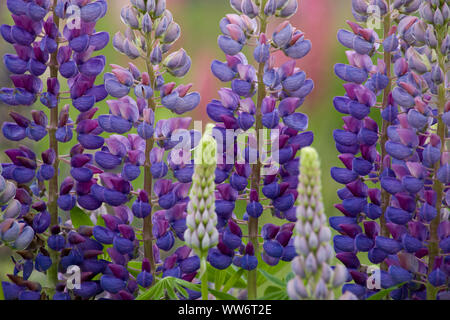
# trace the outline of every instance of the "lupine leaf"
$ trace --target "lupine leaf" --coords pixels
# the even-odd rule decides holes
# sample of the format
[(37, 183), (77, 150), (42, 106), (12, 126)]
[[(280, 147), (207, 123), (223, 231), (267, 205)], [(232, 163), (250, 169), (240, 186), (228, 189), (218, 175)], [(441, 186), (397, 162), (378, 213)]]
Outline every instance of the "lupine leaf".
[(175, 283), (176, 283), (186, 288), (196, 291), (201, 291), (201, 289), (200, 285), (192, 283), (193, 282), (188, 282), (182, 279), (176, 278), (174, 278)]
[(289, 298), (286, 292), (286, 290), (281, 290), (281, 287), (279, 291), (275, 291), (263, 296), (263, 297), (258, 298), (258, 300), (289, 300)]
[(127, 270), (136, 278), (140, 272), (140, 271), (133, 268), (127, 267)]
[[(185, 281), (185, 280), (174, 278), (174, 282), (182, 286), (192, 290), (200, 292), (202, 290), (201, 289), (200, 285)], [(221, 300), (235, 300), (237, 299), (233, 296), (229, 294), (212, 289), (209, 289), (209, 292), (217, 298)]]
[(222, 292), (211, 289), (209, 289), (209, 292), (213, 295), (220, 300), (237, 300), (237, 298), (227, 293)]
[(141, 270), (142, 266), (142, 262), (138, 261), (129, 261), (128, 263), (128, 267), (130, 267), (134, 269)]
[[(215, 275), (218, 271), (225, 274), (225, 282), (226, 282), (237, 272), (239, 268), (233, 266), (229, 266), (229, 267), (223, 270), (219, 270), (214, 268), (208, 264), (207, 266), (208, 270), (208, 281), (211, 282), (215, 283)], [(242, 289), (247, 287), (246, 281), (241, 278), (234, 284), (234, 288), (238, 288)], [(246, 272), (243, 273), (243, 278), (245, 279)]]
[(241, 279), (242, 274), (244, 273), (244, 269), (241, 268), (233, 274), (233, 275), (226, 283), (222, 291), (223, 292), (228, 292), (234, 286), (237, 281)]
[(223, 284), (225, 280), (227, 275), (226, 272), (215, 272), (215, 290), (221, 290)]
[(288, 273), (285, 279), (285, 280), (286, 285), (289, 281), (295, 277), (294, 273), (292, 271)]
[(97, 224), (95, 225), (99, 226), (106, 227), (105, 221), (104, 221), (103, 217), (99, 215), (98, 217), (97, 215)]
[(187, 299), (189, 296), (188, 292), (186, 290), (183, 286), (177, 286), (177, 290), (183, 297)]
[(279, 292), (283, 289), (281, 287), (272, 285), (269, 285), (264, 291), (264, 295), (267, 295), (275, 292)]
[(168, 297), (173, 300), (179, 300), (179, 299), (176, 294), (172, 285), (172, 283), (166, 282), (165, 284), (164, 282), (164, 287), (166, 290)]
[(399, 288), (405, 284), (405, 282), (383, 290), (381, 290), (375, 294), (366, 299), (367, 300), (381, 300), (385, 297), (389, 295), (389, 293)]
[[(283, 261), (279, 261), (279, 263), (275, 266), (270, 266), (263, 262), (263, 261), (259, 259), (258, 270), (263, 270), (269, 272), (273, 275), (275, 275), (283, 271), (284, 268), (290, 268), (290, 264)], [(258, 286), (263, 284), (269, 279), (262, 274), (258, 273), (257, 280), (257, 284)]]
[(93, 226), (93, 224), (88, 214), (86, 214), (83, 210), (78, 207), (74, 207), (70, 212), (70, 213), (72, 224), (74, 228), (78, 228), (81, 226)]
[(173, 277), (167, 277), (162, 279), (161, 279), (152, 287), (137, 297), (136, 300), (159, 300), (163, 297), (164, 293), (164, 289), (166, 284), (173, 285), (174, 282)]
[(286, 285), (283, 281), (265, 271), (261, 269), (258, 269), (259, 272), (268, 280), (274, 284), (285, 289)]

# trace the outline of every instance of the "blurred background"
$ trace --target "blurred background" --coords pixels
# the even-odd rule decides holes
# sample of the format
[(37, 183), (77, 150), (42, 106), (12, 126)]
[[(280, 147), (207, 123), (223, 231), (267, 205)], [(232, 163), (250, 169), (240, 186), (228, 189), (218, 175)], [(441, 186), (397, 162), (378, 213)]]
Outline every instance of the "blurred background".
[[(331, 179), (329, 172), (331, 167), (339, 164), (331, 131), (342, 126), (341, 115), (333, 108), (332, 101), (334, 96), (343, 94), (342, 82), (334, 75), (333, 68), (335, 63), (345, 61), (345, 48), (338, 43), (336, 36), (338, 29), (346, 26), (346, 20), (352, 19), (350, 0), (299, 0), (299, 10), (291, 20), (293, 26), (303, 31), (306, 37), (312, 41), (313, 47), (311, 52), (296, 64), (315, 82), (315, 88), (312, 94), (308, 96), (300, 111), (309, 115), (310, 122), (309, 127), (315, 134), (314, 146), (321, 155), (323, 191), (326, 212), (329, 216), (338, 214), (333, 206), (337, 200), (336, 191), (339, 185)], [(180, 24), (182, 32), (181, 38), (175, 43), (175, 48), (184, 47), (192, 59), (192, 68), (186, 77), (182, 79), (183, 83), (193, 82), (193, 89), (201, 93), (202, 101), (199, 107), (189, 115), (195, 120), (202, 120), (204, 124), (209, 121), (206, 112), (206, 106), (210, 100), (218, 97), (217, 91), (222, 83), (210, 73), (210, 65), (213, 59), (224, 60), (224, 55), (217, 46), (217, 38), (220, 33), (219, 22), (224, 15), (232, 11), (228, 0), (168, 0), (168, 9), (172, 11), (175, 21)], [(128, 0), (108, 1), (110, 7), (106, 16), (97, 23), (97, 31), (109, 31), (111, 38), (118, 30), (125, 30), (120, 20), (120, 7), (129, 4)], [(128, 58), (115, 51), (111, 43), (101, 53), (106, 55), (108, 63), (123, 65), (128, 64)], [(0, 281), (5, 279), (5, 274), (12, 271), (12, 265), (7, 250), (0, 248)], [(0, 0), (0, 24), (11, 24), (11, 18), (6, 7), (6, 0)], [(0, 67), (0, 87), (11, 86), (8, 73), (1, 62)], [(15, 53), (12, 46), (0, 38), (0, 54)], [(38, 154), (48, 148), (48, 140), (44, 139), (38, 143), (30, 144)], [(10, 107), (0, 104), (0, 126), (3, 121), (10, 121), (8, 113)], [(1, 151), (13, 147), (12, 143), (0, 137)], [(29, 115), (30, 107), (16, 107), (14, 111), (21, 112)], [(100, 112), (107, 112), (106, 102), (100, 105)], [(274, 21), (269, 29), (272, 30), (280, 22)], [(2, 152), (0, 158), (1, 163), (7, 160)], [(158, 110), (158, 118), (166, 116)], [(105, 72), (110, 71), (110, 67), (106, 66)], [(64, 168), (60, 176), (65, 177)], [(42, 109), (39, 104), (33, 108)], [(280, 56), (280, 61), (284, 61), (284, 57)], [(76, 117), (74, 112), (72, 119)]]

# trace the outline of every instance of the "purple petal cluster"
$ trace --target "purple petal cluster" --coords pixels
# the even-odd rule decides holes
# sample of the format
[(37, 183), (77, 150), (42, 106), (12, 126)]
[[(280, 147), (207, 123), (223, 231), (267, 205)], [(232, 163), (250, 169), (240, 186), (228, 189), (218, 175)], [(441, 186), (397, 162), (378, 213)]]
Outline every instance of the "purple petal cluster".
[[(344, 96), (334, 98), (334, 108), (345, 115), (343, 128), (335, 130), (333, 134), (343, 167), (331, 168), (332, 179), (345, 186), (337, 192), (342, 203), (334, 205), (344, 216), (330, 217), (330, 225), (340, 234), (334, 237), (336, 256), (349, 270), (353, 283), (344, 285), (343, 292), (349, 290), (361, 300), (375, 293), (377, 289), (388, 288), (401, 283), (408, 283), (389, 294), (394, 299), (434, 299), (445, 296), (447, 290), (443, 284), (448, 280), (448, 260), (444, 257), (448, 249), (445, 245), (448, 238), (448, 204), (446, 200), (447, 186), (448, 154), (445, 144), (448, 128), (443, 119), (447, 111), (445, 97), (439, 94), (439, 85), (444, 86), (440, 76), (442, 64), (431, 65), (431, 50), (435, 46), (434, 39), (441, 37), (439, 24), (423, 17), (423, 12), (445, 10), (448, 6), (425, 1), (420, 5), (422, 20), (410, 14), (419, 9), (419, 2), (404, 3), (396, 2), (390, 7), (384, 1), (380, 2), (385, 21), (393, 8), (400, 10), (406, 14), (391, 22), (397, 24), (385, 32), (383, 43), (384, 54), (376, 44), (377, 38), (375, 32), (349, 21), (352, 32), (344, 30), (338, 31), (338, 40), (346, 47), (353, 50), (346, 52), (350, 65), (338, 64), (334, 68), (337, 76), (347, 82), (344, 86), (346, 92)], [(363, 266), (357, 256), (358, 252), (367, 252), (367, 257), (372, 264), (381, 265), (380, 280), (381, 288), (368, 288), (367, 282), (370, 275), (361, 270)], [(363, 10), (366, 5), (364, 1), (353, 1), (354, 17), (359, 21), (364, 21)], [(378, 123), (370, 117), (376, 108), (380, 109), (382, 124)], [(371, 58), (377, 52), (383, 53), (385, 58), (374, 65)], [(445, 44), (441, 49), (440, 56), (449, 54)], [(377, 102), (377, 96), (383, 96), (382, 103)], [(389, 79), (395, 75), (395, 82)]]
[[(230, 1), (231, 5), (240, 14), (229, 14), (220, 21), (221, 34), (218, 38), (218, 45), (226, 56), (226, 61), (213, 60), (211, 67), (212, 72), (221, 82), (230, 82), (230, 87), (219, 89), (220, 99), (211, 101), (207, 106), (207, 114), (216, 124), (213, 133), (218, 145), (218, 163), (216, 171), (216, 200), (215, 209), (218, 216), (219, 244), (209, 252), (208, 260), (215, 268), (224, 269), (232, 263), (247, 270), (254, 270), (257, 265), (258, 245), (253, 234), (247, 244), (243, 244), (240, 224), (251, 224), (263, 214), (264, 210), (270, 207), (274, 216), (296, 222), (295, 207), (299, 171), (297, 151), (313, 143), (313, 133), (307, 131), (309, 117), (297, 111), (313, 88), (313, 82), (303, 71), (296, 67), (296, 60), (305, 56), (311, 49), (310, 41), (306, 40), (303, 32), (295, 28), (287, 21), (282, 22), (274, 31), (271, 38), (266, 34), (266, 23), (273, 14), (287, 19), (297, 11), (297, 1), (268, 1), (263, 4), (251, 1)], [(295, 255), (291, 241), (293, 224), (289, 223), (280, 228), (273, 225), (263, 227), (264, 241), (262, 256), (264, 261), (271, 265), (277, 264), (280, 259), (290, 261)], [(270, 141), (272, 153), (258, 149), (261, 129), (273, 132)], [(246, 211), (241, 221), (235, 211), (236, 201), (247, 200)], [(251, 47), (258, 67), (254, 67), (241, 52), (245, 46)], [(278, 67), (273, 52), (281, 50), (290, 60)], [(263, 167), (267, 169), (262, 177), (258, 171)], [(263, 161), (277, 162), (275, 167)]]

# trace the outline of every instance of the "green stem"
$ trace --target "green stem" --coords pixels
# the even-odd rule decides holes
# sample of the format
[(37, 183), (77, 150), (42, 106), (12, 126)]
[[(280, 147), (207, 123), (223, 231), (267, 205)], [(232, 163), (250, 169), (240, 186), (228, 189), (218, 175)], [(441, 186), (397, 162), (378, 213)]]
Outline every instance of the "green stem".
[[(382, 214), (380, 217), (381, 235), (385, 237), (389, 237), (389, 231), (386, 224), (386, 220), (384, 214), (389, 206), (391, 195), (385, 190), (381, 188), (381, 202)], [(387, 87), (384, 89), (382, 107), (383, 111), (388, 105), (389, 101), (389, 96), (392, 89), (391, 72), (391, 52), (384, 52), (384, 62), (386, 66), (386, 75), (389, 79)], [(385, 168), (384, 165), (384, 159), (387, 154), (385, 146), (388, 138), (387, 129), (389, 125), (388, 121), (382, 119), (382, 129), (380, 141), (381, 151), (380, 176), (382, 174)], [(390, 0), (387, 0), (388, 11), (385, 16), (383, 25), (384, 33), (384, 39), (387, 38), (391, 27), (390, 4)], [(387, 265), (384, 261), (381, 265), (381, 269), (387, 271)]]
[[(156, 269), (156, 265), (153, 252), (153, 232), (152, 213), (144, 219), (143, 233), (144, 251), (144, 255), (150, 262), (152, 275), (154, 280), (153, 283), (156, 283), (156, 279), (155, 275)], [(152, 199), (152, 186), (153, 180), (151, 172), (151, 167), (150, 154), (155, 142), (154, 136), (146, 140), (144, 171), (144, 189), (147, 193), (150, 200), (149, 203), (152, 207), (151, 197)], [(148, 54), (147, 52), (146, 66), (150, 79), (150, 84), (154, 92), (156, 92), (155, 87), (155, 76), (153, 67), (150, 61), (150, 57), (151, 51), (149, 46), (151, 42), (150, 34), (147, 38)], [(156, 104), (152, 96), (148, 101), (148, 108), (151, 108), (155, 113), (156, 109)]]
[[(49, 182), (48, 210), (51, 215), (51, 226), (58, 225), (58, 208), (57, 201), (59, 193), (58, 175), (59, 171), (58, 142), (56, 138), (56, 131), (58, 126), (59, 114), (59, 108), (58, 104), (55, 108), (51, 109), (50, 113), (49, 142), (50, 149), (54, 150), (57, 156), (53, 165), (55, 174)], [(58, 260), (59, 258), (58, 253), (50, 249), (50, 254), (52, 261), (52, 265), (47, 273), (48, 280), (52, 290), (58, 282), (57, 276), (58, 268)], [(50, 71), (50, 78), (58, 78), (59, 67), (57, 57), (58, 47), (51, 56)], [(60, 20), (57, 15), (53, 14), (53, 19), (57, 29), (59, 29)], [(52, 10), (52, 14), (54, 10), (57, 4), (57, 0), (54, 0)]]
[[(259, 149), (259, 136), (260, 132), (263, 128), (262, 121), (262, 114), (261, 109), (262, 103), (266, 95), (266, 89), (263, 80), (265, 63), (260, 63), (258, 67), (258, 89), (256, 111), (255, 117), (256, 119), (256, 145)], [(249, 217), (248, 229), (249, 235), (249, 239), (252, 243), (254, 247), (256, 257), (260, 256), (259, 255), (258, 230), (258, 218)], [(252, 165), (252, 173), (250, 178), (251, 184), (251, 190), (255, 190), (258, 195), (260, 191), (261, 171), (261, 162), (258, 156), (255, 164)], [(248, 272), (248, 286), (247, 288), (249, 300), (255, 300), (257, 297), (257, 268)], [(260, 13), (260, 34), (266, 32), (267, 24), (266, 16), (264, 14), (264, 8), (267, 0), (261, 2)]]
[(209, 291), (208, 282), (208, 275), (207, 270), (206, 257), (202, 257), (201, 264), (201, 274), (202, 272), (201, 281), (201, 288), (202, 300), (208, 300)]
[[(433, 189), (436, 193), (437, 197), (436, 204), (437, 215), (430, 225), (430, 240), (428, 244), (429, 255), (428, 266), (428, 274), (430, 274), (433, 269), (436, 257), (439, 257), (439, 244), (438, 227), (441, 221), (442, 200), (444, 196), (444, 185), (437, 179), (436, 174), (440, 166), (440, 161), (438, 161), (434, 168)], [(445, 141), (447, 128), (442, 119), (442, 115), (445, 111), (446, 97), (445, 79), (442, 84), (438, 88), (438, 121), (437, 134), (439, 135), (441, 142), (441, 154), (446, 151), (446, 145)], [(439, 290), (428, 282), (427, 283), (427, 300), (435, 300)], [(444, 26), (443, 30), (437, 30), (438, 45), (437, 48), (441, 48), (443, 42), (446, 35), (447, 26)], [(437, 49), (438, 59), (439, 66), (446, 76), (445, 61), (446, 57), (442, 54), (440, 49)]]

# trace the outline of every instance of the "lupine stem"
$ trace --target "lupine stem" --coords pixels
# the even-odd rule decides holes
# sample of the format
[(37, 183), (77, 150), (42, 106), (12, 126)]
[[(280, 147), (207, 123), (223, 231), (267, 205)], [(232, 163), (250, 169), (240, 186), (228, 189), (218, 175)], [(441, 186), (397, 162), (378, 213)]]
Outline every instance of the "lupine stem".
[[(383, 111), (388, 105), (389, 101), (389, 96), (392, 88), (391, 71), (391, 53), (386, 51), (384, 53), (384, 62), (386, 66), (386, 75), (389, 79), (388, 84), (384, 90), (383, 97), (382, 107)], [(389, 232), (386, 225), (386, 221), (384, 215), (390, 202), (390, 195), (387, 191), (382, 188), (381, 191), (381, 201), (382, 215), (380, 216), (381, 234), (382, 236), (387, 237), (389, 236)], [(381, 147), (381, 152), (380, 175), (384, 172), (384, 159), (387, 154), (385, 146), (388, 138), (387, 129), (389, 125), (388, 121), (382, 119), (382, 129), (380, 141)], [(390, 0), (386, 0), (387, 8), (387, 12), (384, 18), (384, 27), (383, 25), (384, 33), (384, 39), (387, 38), (391, 27), (390, 4)], [(381, 266), (382, 270), (387, 270), (387, 264), (383, 262)]]
[[(48, 207), (49, 212), (51, 215), (51, 225), (58, 225), (58, 207), (57, 203), (58, 195), (58, 189), (59, 159), (57, 156), (53, 165), (54, 169), (54, 175), (49, 182)], [(56, 155), (58, 155), (58, 142), (56, 138), (56, 131), (58, 126), (59, 114), (59, 105), (57, 101), (56, 106), (50, 110), (49, 143), (50, 149), (53, 149)], [(53, 289), (57, 283), (58, 256), (57, 253), (50, 250), (52, 265), (48, 271), (48, 279)], [(50, 71), (50, 78), (57, 78), (59, 70), (58, 61), (57, 59), (58, 47), (51, 56)], [(54, 22), (58, 30), (59, 28), (59, 17), (54, 12), (58, 0), (54, 0), (52, 10)]]
[[(434, 266), (435, 260), (439, 255), (439, 243), (438, 228), (441, 221), (442, 200), (444, 196), (444, 185), (437, 179), (436, 175), (440, 165), (440, 161), (438, 161), (435, 166), (434, 170), (433, 189), (436, 194), (436, 203), (437, 217), (431, 222), (430, 229), (430, 240), (428, 246), (429, 253), (428, 270), (429, 275), (432, 271)], [(445, 80), (438, 87), (438, 122), (437, 133), (441, 140), (441, 154), (446, 151), (445, 145), (446, 127), (442, 119), (442, 115), (444, 112), (446, 101), (446, 95)], [(440, 49), (446, 35), (446, 26), (444, 26), (443, 30), (437, 30), (437, 37), (438, 43), (437, 50), (439, 67), (446, 75), (445, 62), (446, 57), (442, 53)], [(435, 287), (429, 282), (427, 282), (427, 300), (435, 300), (438, 290), (439, 289)]]
[[(151, 268), (151, 272), (153, 276), (154, 282), (156, 281), (155, 274), (156, 268), (153, 251), (153, 232), (152, 213), (144, 219), (143, 233), (144, 247), (144, 255), (150, 262)], [(145, 160), (144, 167), (144, 189), (147, 193), (151, 200), (152, 194), (152, 185), (153, 181), (151, 171), (150, 172), (151, 167), (150, 154), (154, 144), (154, 136), (146, 140)], [(146, 61), (147, 72), (148, 72), (150, 79), (150, 84), (155, 93), (155, 76), (154, 72), (153, 67), (150, 62), (150, 56), (151, 52), (149, 48), (148, 51)], [(150, 108), (155, 112), (156, 108), (156, 104), (151, 96), (148, 100), (148, 108)], [(150, 45), (150, 35), (147, 38), (147, 44)], [(153, 208), (151, 201), (150, 204)]]
[[(266, 95), (266, 89), (263, 80), (265, 63), (260, 63), (258, 69), (258, 87), (256, 111), (256, 145), (259, 150), (259, 135), (263, 128), (262, 121), (262, 114), (261, 109), (262, 103)], [(259, 256), (258, 231), (258, 218), (249, 217), (248, 231), (249, 233), (249, 240), (253, 243), (256, 258)], [(251, 184), (251, 189), (256, 191), (258, 195), (260, 191), (261, 167), (260, 155), (257, 153), (256, 163), (252, 165), (252, 173), (250, 178)], [(248, 272), (248, 299), (253, 300), (257, 298), (257, 268), (256, 268)], [(266, 32), (267, 26), (267, 21), (264, 12), (264, 8), (267, 0), (262, 0), (260, 7), (260, 34)]]
[(201, 288), (202, 300), (208, 300), (209, 291), (208, 284), (208, 277), (207, 268), (206, 257), (202, 257), (201, 260), (201, 271), (202, 275), (201, 280)]

